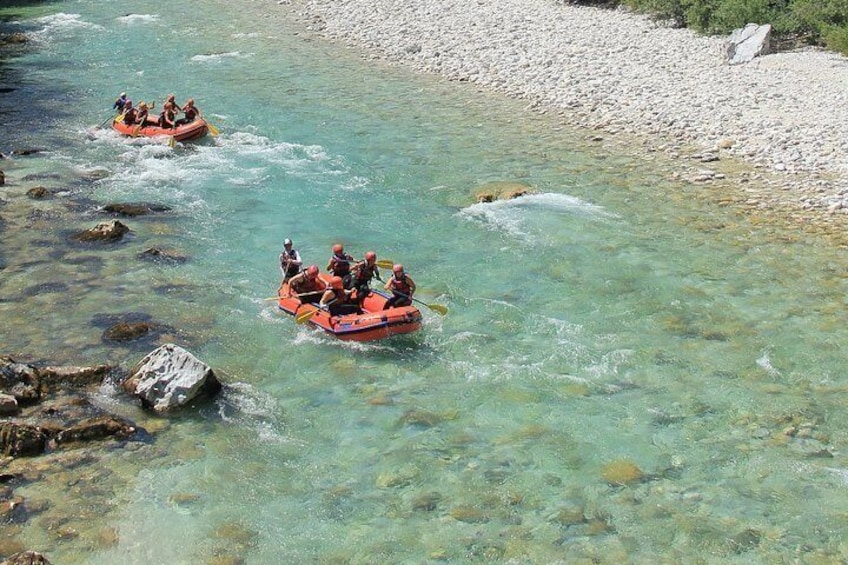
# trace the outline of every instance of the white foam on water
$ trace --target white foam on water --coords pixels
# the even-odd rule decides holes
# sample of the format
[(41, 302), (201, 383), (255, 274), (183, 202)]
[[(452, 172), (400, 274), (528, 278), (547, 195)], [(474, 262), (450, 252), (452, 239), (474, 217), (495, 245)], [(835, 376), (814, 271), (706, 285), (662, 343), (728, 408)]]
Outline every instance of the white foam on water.
[(232, 52), (215, 53), (194, 55), (190, 60), (194, 62), (216, 64), (229, 59), (242, 59), (254, 57), (254, 53), (242, 53), (238, 51)]
[(780, 373), (772, 364), (770, 358), (769, 351), (767, 350), (762, 352), (762, 354), (756, 361), (757, 365), (767, 372), (770, 376), (775, 378), (780, 377)]
[(473, 204), (461, 210), (458, 214), (465, 219), (483, 224), (493, 230), (504, 232), (515, 238), (526, 240), (534, 238), (533, 217), (540, 212), (561, 215), (601, 220), (612, 219), (618, 217), (598, 206), (566, 194), (550, 193), (528, 195), (509, 200), (499, 200), (494, 202)]
[(123, 24), (129, 25), (153, 23), (158, 21), (160, 17), (158, 14), (129, 14), (127, 15), (116, 18), (117, 21)]
[(45, 42), (62, 35), (67, 32), (75, 32), (82, 29), (93, 30), (102, 30), (102, 26), (88, 22), (82, 19), (81, 15), (77, 14), (59, 13), (36, 19), (35, 21), (44, 26), (42, 29), (28, 33), (27, 36), (32, 40)]

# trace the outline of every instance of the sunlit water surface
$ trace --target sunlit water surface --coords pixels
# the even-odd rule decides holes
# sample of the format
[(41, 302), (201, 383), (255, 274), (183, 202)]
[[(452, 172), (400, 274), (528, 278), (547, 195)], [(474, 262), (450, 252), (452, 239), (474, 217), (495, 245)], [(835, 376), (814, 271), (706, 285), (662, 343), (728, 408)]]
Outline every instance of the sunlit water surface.
[[(9, 92), (0, 95), (0, 151), (39, 146), (47, 151), (0, 162), (6, 173), (0, 258), (0, 353), (35, 362), (132, 365), (160, 342), (179, 342), (215, 368), (227, 389), (213, 404), (167, 420), (144, 414), (116, 389), (104, 386), (93, 400), (153, 431), (153, 440), (107, 452), (99, 464), (76, 466), (15, 491), (51, 506), (22, 524), (4, 526), (20, 544), (46, 553), (55, 563), (324, 563), (455, 562), (814, 563), (848, 559), (844, 344), (846, 337), (844, 253), (763, 232), (701, 196), (704, 188), (668, 185), (643, 161), (590, 148), (579, 134), (466, 84), (450, 84), (391, 70), (298, 32), (274, 2), (191, 2), (184, 12), (161, 0), (123, 4), (85, 0), (41, 4), (2, 26), (5, 32), (24, 32), (31, 41), (1, 68)], [(343, 344), (277, 313), (269, 300), (280, 281), (276, 257), (288, 236), (309, 262), (325, 265), (332, 243), (404, 263), (418, 284), (420, 301), (448, 306), (445, 318), (422, 305), (424, 328), (415, 335), (367, 344)], [(124, 89), (134, 100), (193, 97), (222, 135), (172, 149), (162, 140), (127, 140), (95, 125), (109, 119), (112, 100)], [(172, 212), (123, 220), (133, 231), (125, 242), (108, 247), (71, 245), (68, 236), (103, 219), (102, 204), (139, 201), (166, 204)], [(104, 318), (129, 314), (149, 316), (169, 329), (154, 342), (117, 344), (102, 340)], [(474, 190), (490, 182), (519, 182), (538, 193), (511, 201), (475, 205)], [(190, 259), (176, 266), (150, 263), (137, 255), (152, 246), (176, 249)], [(43, 201), (24, 195), (34, 185), (56, 192)]]

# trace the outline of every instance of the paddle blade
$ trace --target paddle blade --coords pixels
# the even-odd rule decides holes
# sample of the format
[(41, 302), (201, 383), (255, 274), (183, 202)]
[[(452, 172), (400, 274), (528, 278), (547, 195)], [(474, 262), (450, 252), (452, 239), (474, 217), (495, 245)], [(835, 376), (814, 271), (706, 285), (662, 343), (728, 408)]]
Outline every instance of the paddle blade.
[(449, 309), (445, 306), (438, 304), (425, 304), (427, 307), (434, 311), (443, 316), (447, 314), (448, 310)]
[(379, 268), (392, 269), (394, 265), (393, 261), (387, 259), (383, 260), (377, 259), (376, 264)]
[(168, 143), (169, 147), (174, 148), (176, 144), (176, 141), (174, 136), (171, 136)]
[(214, 136), (218, 136), (220, 133), (219, 129), (212, 124), (208, 122), (207, 123), (207, 127), (210, 134), (210, 135)]
[(302, 324), (308, 321), (320, 310), (315, 309), (308, 312), (303, 313), (296, 316), (295, 320), (297, 324)]

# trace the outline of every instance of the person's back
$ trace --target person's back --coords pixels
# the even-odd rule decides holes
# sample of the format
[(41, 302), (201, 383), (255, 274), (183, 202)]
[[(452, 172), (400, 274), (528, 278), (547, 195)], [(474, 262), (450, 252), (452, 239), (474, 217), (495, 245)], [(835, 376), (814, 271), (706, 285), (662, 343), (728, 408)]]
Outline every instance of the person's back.
[(130, 126), (136, 124), (137, 114), (137, 110), (133, 107), (132, 102), (128, 100), (125, 105), (123, 114), (121, 119), (124, 124)]
[(172, 128), (176, 127), (176, 108), (173, 102), (168, 101), (163, 105), (163, 109), (159, 116), (158, 125), (163, 128)]
[(326, 287), (318, 276), (319, 272), (317, 265), (312, 265), (304, 271), (290, 279), (288, 283), (290, 292), (297, 296), (300, 299), (301, 303), (318, 302), (321, 294), (325, 291)]

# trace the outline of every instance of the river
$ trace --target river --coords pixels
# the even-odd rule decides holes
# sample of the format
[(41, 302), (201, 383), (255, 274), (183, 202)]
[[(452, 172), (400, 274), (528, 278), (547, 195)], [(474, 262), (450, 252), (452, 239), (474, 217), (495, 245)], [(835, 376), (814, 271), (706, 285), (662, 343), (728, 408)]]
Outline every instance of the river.
[[(79, 0), (0, 8), (3, 31), (25, 33), (29, 41), (1, 63), (0, 152), (39, 147), (39, 153), (0, 160), (7, 181), (0, 191), (0, 351), (21, 360), (76, 365), (110, 363), (129, 368), (160, 342), (178, 342), (216, 369), (226, 389), (216, 401), (165, 419), (146, 414), (114, 387), (103, 386), (92, 399), (148, 429), (152, 439), (109, 450), (15, 491), (47, 506), (24, 523), (3, 525), (20, 545), (43, 552), (55, 563), (399, 563), (460, 562), (800, 563), (848, 560), (848, 467), (845, 460), (846, 336), (844, 250), (809, 243), (800, 233), (766, 228), (718, 203), (707, 188), (668, 182), (651, 161), (623, 153), (491, 93), (383, 65), (312, 37), (286, 18), (274, 2), (197, 0), (179, 10), (161, 0), (124, 4)], [(417, 284), (419, 300), (448, 307), (444, 317), (422, 305), (424, 325), (418, 333), (366, 344), (344, 344), (278, 313), (270, 300), (279, 284), (278, 254), (287, 236), (308, 262), (324, 266), (336, 241), (357, 257), (369, 250), (404, 265)], [(221, 135), (172, 148), (160, 140), (126, 139), (96, 125), (109, 120), (112, 102), (122, 90), (137, 101), (192, 98)], [(133, 232), (120, 244), (103, 247), (74, 245), (67, 236), (105, 218), (98, 207), (110, 202), (155, 202), (172, 208), (165, 214), (122, 219)], [(116, 343), (102, 339), (105, 319), (145, 315), (169, 328), (152, 341)], [(475, 191), (493, 183), (521, 183), (536, 193), (513, 200), (476, 204)], [(138, 259), (152, 245), (176, 249), (189, 260), (172, 266)], [(53, 197), (34, 201), (25, 192), (38, 185)]]

